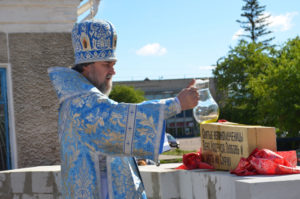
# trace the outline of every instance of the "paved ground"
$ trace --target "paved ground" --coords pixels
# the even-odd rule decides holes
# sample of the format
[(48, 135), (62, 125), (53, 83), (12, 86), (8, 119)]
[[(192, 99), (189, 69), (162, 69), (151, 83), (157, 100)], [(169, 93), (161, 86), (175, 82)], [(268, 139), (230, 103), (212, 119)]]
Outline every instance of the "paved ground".
[[(201, 144), (200, 137), (195, 137), (197, 138), (183, 138), (177, 139), (180, 143), (180, 149), (183, 150), (194, 151), (192, 150), (199, 151), (200, 147), (200, 142)], [(182, 157), (183, 156), (169, 155), (160, 155), (159, 158), (161, 160), (177, 159)]]
[(200, 150), (201, 142), (200, 137), (196, 137), (194, 138), (180, 138), (176, 139), (180, 142), (180, 149), (183, 150), (194, 150), (198, 151)]

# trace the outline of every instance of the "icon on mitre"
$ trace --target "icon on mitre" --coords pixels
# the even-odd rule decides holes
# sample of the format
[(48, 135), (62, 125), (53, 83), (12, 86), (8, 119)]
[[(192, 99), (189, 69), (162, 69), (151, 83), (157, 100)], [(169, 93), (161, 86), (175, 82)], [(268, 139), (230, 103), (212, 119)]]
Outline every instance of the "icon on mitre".
[(82, 47), (82, 48), (84, 51), (91, 50), (90, 42), (89, 38), (86, 34), (82, 34), (80, 39)]

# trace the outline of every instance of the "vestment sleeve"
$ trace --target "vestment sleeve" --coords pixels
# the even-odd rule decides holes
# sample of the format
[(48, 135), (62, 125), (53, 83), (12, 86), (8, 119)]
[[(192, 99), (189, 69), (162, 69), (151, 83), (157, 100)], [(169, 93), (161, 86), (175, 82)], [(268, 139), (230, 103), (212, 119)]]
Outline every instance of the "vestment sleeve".
[(80, 96), (73, 98), (66, 107), (68, 107), (68, 117), (64, 118), (71, 118), (72, 130), (80, 140), (82, 144), (90, 150), (108, 155), (127, 156), (134, 156), (153, 160), (157, 162), (161, 143), (164, 138), (164, 133), (165, 129), (164, 120), (180, 112), (180, 108), (175, 98), (171, 98), (162, 100), (158, 100), (146, 101), (142, 103), (136, 104), (118, 103), (97, 94), (91, 94), (93, 95)]

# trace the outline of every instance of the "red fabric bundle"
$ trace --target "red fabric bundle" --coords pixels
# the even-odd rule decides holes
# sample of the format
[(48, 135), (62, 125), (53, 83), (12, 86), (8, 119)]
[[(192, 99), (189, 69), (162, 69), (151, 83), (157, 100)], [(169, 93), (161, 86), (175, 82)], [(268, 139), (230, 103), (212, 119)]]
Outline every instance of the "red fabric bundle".
[(196, 152), (198, 153), (192, 153), (184, 154), (183, 157), (183, 165), (180, 166), (175, 169), (178, 169), (188, 170), (197, 169), (215, 169), (212, 166), (206, 163), (201, 161), (201, 152)]
[(294, 174), (300, 174), (300, 168), (297, 168), (297, 160), (296, 151), (288, 151), (274, 152), (270, 150), (266, 149), (262, 149), (260, 150), (256, 148), (249, 156), (248, 158), (241, 158), (241, 159), (238, 165), (235, 169), (230, 172), (239, 176), (258, 175), (258, 174), (265, 175), (273, 175)]

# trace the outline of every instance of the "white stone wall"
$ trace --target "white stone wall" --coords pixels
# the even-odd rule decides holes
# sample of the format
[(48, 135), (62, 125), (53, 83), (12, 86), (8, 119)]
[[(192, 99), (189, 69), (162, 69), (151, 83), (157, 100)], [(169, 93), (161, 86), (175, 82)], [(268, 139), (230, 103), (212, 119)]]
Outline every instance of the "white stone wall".
[(45, 166), (43, 167), (38, 167), (5, 171), (0, 172), (0, 198), (3, 199), (61, 199), (60, 186), (60, 166)]
[[(148, 199), (239, 199), (299, 199), (300, 191), (300, 174), (292, 175), (266, 176), (259, 176), (241, 177), (230, 174), (228, 171), (213, 171), (193, 170), (189, 171), (185, 170), (175, 170), (173, 169), (181, 164), (163, 164), (159, 167), (153, 166), (141, 166), (140, 170), (146, 190)], [(60, 184), (60, 166), (46, 166), (42, 167), (37, 167), (0, 172), (0, 199), (61, 199)]]

